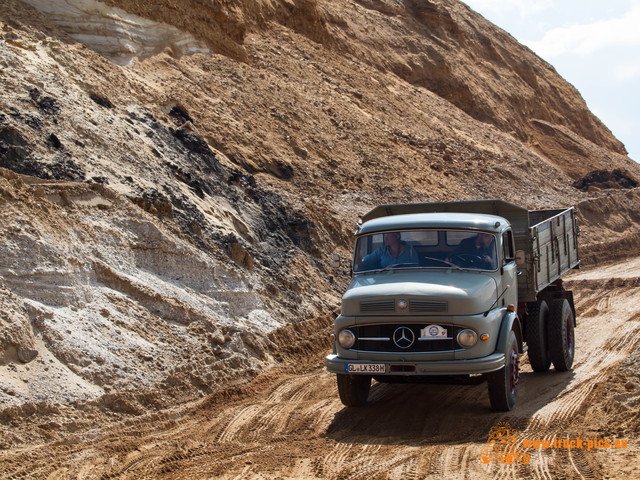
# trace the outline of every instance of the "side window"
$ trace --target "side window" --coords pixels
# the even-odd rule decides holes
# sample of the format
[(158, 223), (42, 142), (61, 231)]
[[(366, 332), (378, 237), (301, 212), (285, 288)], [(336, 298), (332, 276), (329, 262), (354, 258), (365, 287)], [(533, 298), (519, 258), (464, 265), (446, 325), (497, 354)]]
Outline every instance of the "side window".
[(508, 230), (503, 233), (502, 239), (503, 251), (503, 263), (506, 264), (515, 261), (515, 252), (513, 240), (513, 235), (511, 230)]

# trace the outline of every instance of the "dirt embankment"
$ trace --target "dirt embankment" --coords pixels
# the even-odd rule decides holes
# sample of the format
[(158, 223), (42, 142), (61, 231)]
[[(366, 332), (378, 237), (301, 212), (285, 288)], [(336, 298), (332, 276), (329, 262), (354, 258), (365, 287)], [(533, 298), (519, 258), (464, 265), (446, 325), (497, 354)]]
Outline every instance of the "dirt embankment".
[(582, 226), (581, 241), (583, 247), (581, 251), (581, 258), (584, 263), (600, 265), (629, 258), (636, 258), (640, 253), (640, 210), (636, 209), (640, 202), (639, 189), (635, 188), (626, 192), (619, 190), (607, 190), (596, 193), (596, 197), (592, 199), (583, 201), (576, 205)]

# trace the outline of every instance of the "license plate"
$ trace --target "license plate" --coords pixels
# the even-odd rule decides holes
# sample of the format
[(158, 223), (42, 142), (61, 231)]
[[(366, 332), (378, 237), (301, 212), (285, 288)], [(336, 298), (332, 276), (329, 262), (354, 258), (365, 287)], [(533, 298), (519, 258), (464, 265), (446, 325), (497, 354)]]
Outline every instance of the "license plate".
[(345, 364), (345, 373), (385, 373), (385, 364)]

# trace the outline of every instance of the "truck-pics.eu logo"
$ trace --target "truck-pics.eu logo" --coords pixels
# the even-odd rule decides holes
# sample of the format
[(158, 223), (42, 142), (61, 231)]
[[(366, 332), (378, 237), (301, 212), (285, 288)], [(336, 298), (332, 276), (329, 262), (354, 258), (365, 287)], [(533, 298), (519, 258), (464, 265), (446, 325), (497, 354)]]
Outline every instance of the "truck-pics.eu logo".
[(628, 449), (628, 439), (604, 438), (596, 437), (582, 438), (578, 436), (569, 438), (560, 438), (556, 435), (552, 438), (540, 439), (527, 438), (522, 440), (522, 452), (518, 448), (518, 442), (516, 436), (516, 430), (511, 428), (508, 422), (504, 421), (491, 428), (487, 441), (481, 450), (480, 461), (484, 464), (488, 464), (493, 461), (510, 465), (517, 462), (523, 465), (529, 465), (532, 456), (524, 451), (526, 450), (541, 451), (553, 449), (558, 450), (562, 449), (567, 450), (583, 449), (589, 451), (596, 449), (605, 450)]
[(517, 445), (516, 430), (511, 428), (508, 422), (501, 422), (496, 426), (492, 427), (489, 433), (488, 439), (481, 451), (480, 457), (481, 463), (488, 464), (493, 461), (511, 465), (515, 462), (526, 465), (530, 463), (530, 454), (518, 451)]

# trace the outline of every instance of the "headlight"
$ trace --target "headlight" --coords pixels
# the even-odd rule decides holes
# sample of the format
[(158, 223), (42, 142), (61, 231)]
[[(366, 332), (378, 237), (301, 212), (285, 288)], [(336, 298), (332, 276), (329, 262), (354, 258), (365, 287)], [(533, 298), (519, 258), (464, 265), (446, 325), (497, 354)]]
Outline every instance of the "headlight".
[(354, 345), (356, 338), (353, 332), (347, 329), (343, 329), (338, 335), (338, 341), (340, 345), (344, 348), (350, 348)]
[(476, 332), (470, 329), (465, 329), (460, 331), (457, 336), (457, 340), (458, 344), (465, 348), (471, 348), (476, 344), (477, 340), (477, 336)]

